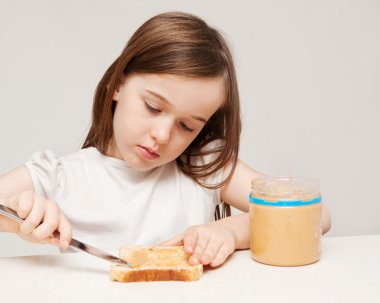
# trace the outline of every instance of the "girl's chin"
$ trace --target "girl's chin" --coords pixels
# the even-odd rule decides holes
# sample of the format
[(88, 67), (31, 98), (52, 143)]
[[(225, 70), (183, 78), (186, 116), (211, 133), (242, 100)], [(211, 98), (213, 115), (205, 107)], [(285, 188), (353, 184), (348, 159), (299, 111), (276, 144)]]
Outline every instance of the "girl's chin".
[(142, 159), (130, 159), (126, 158), (124, 160), (128, 167), (129, 167), (138, 171), (145, 172), (145, 171), (149, 171), (157, 167), (159, 165), (152, 165), (152, 163), (145, 163), (147, 162), (140, 160)]
[(128, 166), (129, 167), (137, 171), (142, 172), (146, 172), (151, 170), (157, 167), (138, 166), (136, 166), (127, 164)]

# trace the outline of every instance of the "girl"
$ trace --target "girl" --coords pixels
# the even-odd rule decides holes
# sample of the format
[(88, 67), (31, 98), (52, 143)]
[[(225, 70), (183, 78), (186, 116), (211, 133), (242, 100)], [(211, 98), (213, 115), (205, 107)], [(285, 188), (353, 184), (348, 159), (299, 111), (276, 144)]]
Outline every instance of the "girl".
[[(190, 263), (218, 266), (235, 250), (249, 248), (248, 214), (243, 214), (214, 221), (214, 210), (223, 202), (247, 213), (251, 179), (260, 175), (238, 159), (240, 129), (239, 102), (238, 88), (232, 57), (225, 41), (219, 33), (196, 16), (176, 12), (157, 15), (141, 26), (132, 37), (121, 54), (110, 66), (98, 85), (94, 98), (92, 124), (82, 149), (66, 156), (58, 157), (50, 151), (36, 153), (22, 166), (0, 177), (0, 202), (16, 211), (25, 221), (19, 225), (4, 217), (0, 217), (0, 230), (14, 232), (26, 240), (41, 243), (51, 242), (64, 249), (68, 247), (73, 232), (78, 239), (104, 249), (117, 249), (121, 244), (140, 245), (183, 245), (190, 256)], [(324, 233), (329, 229), (329, 214), (324, 212)], [(50, 235), (57, 230), (60, 234), (60, 240), (53, 239)]]

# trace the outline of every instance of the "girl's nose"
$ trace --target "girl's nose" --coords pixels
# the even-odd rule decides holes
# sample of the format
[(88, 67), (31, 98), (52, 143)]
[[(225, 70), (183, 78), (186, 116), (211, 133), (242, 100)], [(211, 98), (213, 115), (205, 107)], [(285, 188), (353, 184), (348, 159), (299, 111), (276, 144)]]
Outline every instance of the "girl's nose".
[(151, 135), (155, 140), (158, 144), (167, 144), (170, 138), (173, 126), (173, 123), (169, 121), (161, 121), (155, 125), (151, 130)]

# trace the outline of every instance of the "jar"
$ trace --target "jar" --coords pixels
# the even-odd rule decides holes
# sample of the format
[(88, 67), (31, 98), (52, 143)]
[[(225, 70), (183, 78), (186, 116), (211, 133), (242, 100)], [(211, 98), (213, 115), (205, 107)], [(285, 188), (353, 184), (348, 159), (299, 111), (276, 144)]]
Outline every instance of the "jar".
[(313, 178), (284, 176), (264, 176), (252, 179), (252, 189), (250, 197), (249, 216), (250, 214), (250, 244), (251, 254), (254, 260), (265, 264), (281, 266), (296, 266), (309, 264), (318, 261), (320, 257), (321, 249), (320, 245), (322, 232), (322, 205), (318, 180)]

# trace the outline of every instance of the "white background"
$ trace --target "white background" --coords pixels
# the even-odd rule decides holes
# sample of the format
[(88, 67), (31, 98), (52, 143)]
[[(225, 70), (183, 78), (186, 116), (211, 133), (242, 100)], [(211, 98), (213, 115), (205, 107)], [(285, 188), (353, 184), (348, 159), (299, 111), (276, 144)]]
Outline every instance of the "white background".
[[(286, 174), (315, 176), (320, 180), (323, 197), (331, 212), (333, 225), (330, 236), (380, 234), (379, 178), (380, 162), (379, 158), (380, 44), (380, 1), (359, 0), (239, 1), (120, 1), (96, 1), (0, 0), (0, 174), (24, 163), (35, 150), (50, 149), (61, 155), (79, 149), (89, 126), (93, 93), (98, 82), (106, 69), (119, 54), (132, 33), (147, 19), (158, 13), (170, 10), (181, 10), (196, 14), (224, 33), (231, 45), (237, 70), (241, 96), (243, 126), (241, 158), (254, 168), (268, 174)], [(56, 251), (54, 247), (28, 244), (11, 235), (0, 233), (1, 256), (12, 254), (17, 255)]]

